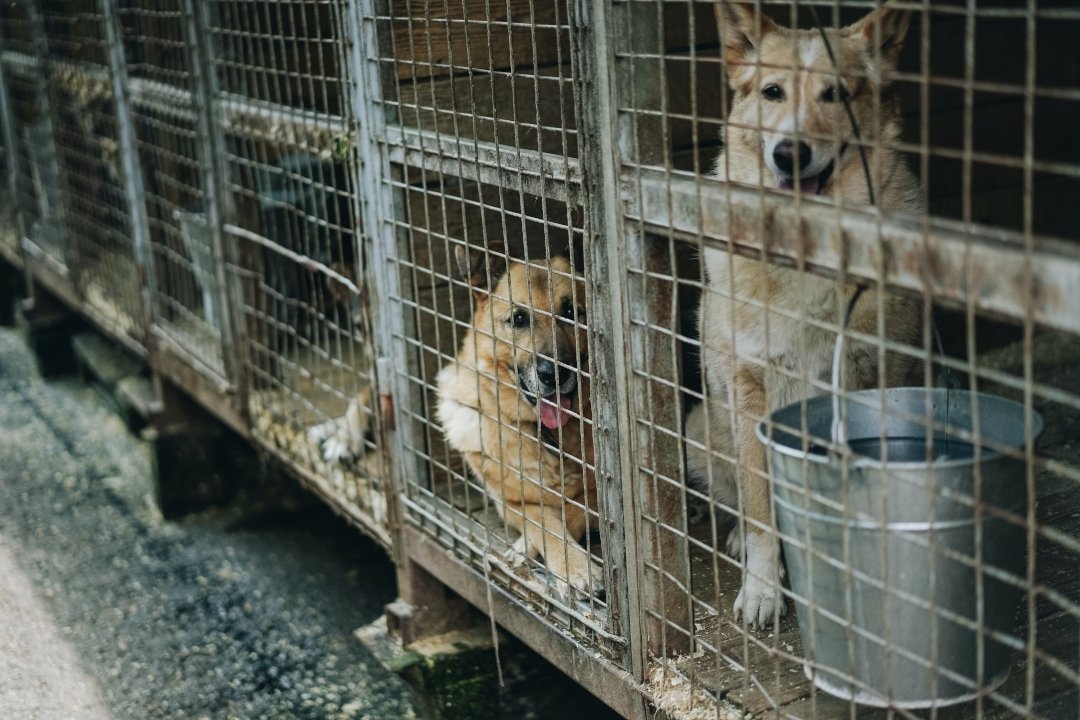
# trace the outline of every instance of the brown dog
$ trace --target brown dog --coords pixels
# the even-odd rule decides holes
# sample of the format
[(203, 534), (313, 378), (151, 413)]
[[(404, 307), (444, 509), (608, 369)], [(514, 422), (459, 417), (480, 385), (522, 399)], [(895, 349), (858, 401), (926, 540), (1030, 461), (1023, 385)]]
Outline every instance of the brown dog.
[[(459, 253), (459, 263), (474, 288), (473, 319), (455, 362), (443, 367), (438, 376), (438, 418), (449, 445), (462, 454), (473, 473), (481, 479), (507, 525), (521, 534), (514, 550), (528, 558), (542, 557), (564, 599), (574, 592), (598, 595), (602, 590), (602, 572), (580, 543), (588, 532), (588, 514), (596, 509), (592, 437), (587, 371), (584, 282), (572, 274), (570, 263), (563, 257), (532, 263), (514, 261), (503, 271), (503, 263), (479, 271)], [(488, 278), (498, 281), (487, 290)]]
[[(716, 6), (732, 97), (724, 150), (718, 159), (714, 177), (736, 183), (825, 198), (848, 205), (868, 204), (870, 198), (852, 118), (859, 130), (871, 172), (876, 204), (883, 209), (922, 213), (921, 185), (893, 149), (900, 136), (900, 112), (888, 93), (889, 81), (910, 22), (909, 14), (885, 5), (845, 29), (826, 29), (836, 65), (817, 30), (793, 30), (776, 25), (751, 4), (722, 2)], [(856, 293), (856, 287), (708, 247), (703, 254), (708, 283), (703, 294), (699, 321), (703, 363), (710, 393), (708, 405), (697, 407), (687, 421), (689, 475), (711, 478), (714, 500), (743, 511), (745, 534), (737, 526), (728, 537), (728, 551), (745, 557), (746, 574), (734, 606), (735, 617), (744, 614), (751, 625), (763, 626), (785, 610), (780, 588), (782, 569), (776, 535), (772, 531), (771, 498), (763, 448), (755, 436), (755, 425), (772, 410), (817, 394), (830, 375), (835, 334), (821, 325), (842, 323), (842, 311)], [(869, 289), (858, 297), (848, 325), (853, 331), (912, 345), (920, 334), (920, 303)], [(847, 390), (899, 384), (912, 363), (889, 353), (883, 377), (879, 377), (879, 355), (876, 346), (852, 341), (845, 345), (842, 385)], [(731, 427), (731, 403), (735, 410), (736, 427)], [(738, 460), (736, 465), (720, 459), (720, 455)]]

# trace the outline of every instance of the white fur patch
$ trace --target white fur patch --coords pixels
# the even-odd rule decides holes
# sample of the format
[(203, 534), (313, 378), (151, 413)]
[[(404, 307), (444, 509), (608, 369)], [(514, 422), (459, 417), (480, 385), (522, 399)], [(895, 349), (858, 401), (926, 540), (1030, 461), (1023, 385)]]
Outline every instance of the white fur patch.
[(437, 415), (447, 441), (452, 447), (461, 452), (478, 452), (482, 450), (480, 415), (477, 409), (462, 404), (452, 396), (453, 386), (457, 379), (457, 367), (447, 366), (442, 369), (438, 375), (439, 399), (437, 410)]
[(744, 538), (744, 548), (746, 555), (746, 572), (743, 585), (734, 604), (735, 617), (745, 616), (749, 625), (759, 628), (764, 628), (770, 625), (777, 614), (781, 616), (786, 615), (786, 606), (780, 589), (784, 570), (780, 562), (778, 541), (775, 535), (768, 533), (747, 532)]
[(800, 56), (800, 70), (805, 70), (813, 67), (824, 47), (818, 38), (806, 39), (801, 41)]

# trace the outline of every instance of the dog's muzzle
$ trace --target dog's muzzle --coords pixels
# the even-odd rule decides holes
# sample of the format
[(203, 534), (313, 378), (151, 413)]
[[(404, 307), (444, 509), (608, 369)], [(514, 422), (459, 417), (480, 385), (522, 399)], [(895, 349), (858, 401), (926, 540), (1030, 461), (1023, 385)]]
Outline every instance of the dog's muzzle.
[[(777, 176), (778, 188), (788, 190), (795, 190), (795, 174), (799, 168), (808, 165), (811, 153), (810, 148), (803, 143), (799, 143), (798, 160), (797, 165), (792, 156), (791, 143), (787, 142), (779, 144), (774, 154), (774, 160), (777, 166), (787, 174)], [(832, 176), (837, 164), (841, 159), (848, 145), (843, 144), (836, 158), (817, 174), (806, 176), (800, 176), (798, 180), (798, 189), (800, 193), (810, 195), (817, 195), (823, 192)]]
[[(544, 358), (537, 359), (532, 373), (518, 373), (519, 388), (524, 398), (531, 404), (535, 405), (540, 422), (546, 429), (557, 429), (563, 427), (574, 417), (570, 411), (577, 391), (577, 372), (572, 368)], [(528, 375), (534, 375), (535, 386), (531, 388)]]
[[(827, 184), (832, 174), (835, 167), (835, 161), (829, 163), (823, 171), (817, 175), (813, 176), (799, 178), (799, 191), (804, 194), (816, 195), (821, 193)], [(795, 190), (795, 180), (793, 176), (791, 177), (782, 177), (778, 178), (778, 186), (780, 189)]]

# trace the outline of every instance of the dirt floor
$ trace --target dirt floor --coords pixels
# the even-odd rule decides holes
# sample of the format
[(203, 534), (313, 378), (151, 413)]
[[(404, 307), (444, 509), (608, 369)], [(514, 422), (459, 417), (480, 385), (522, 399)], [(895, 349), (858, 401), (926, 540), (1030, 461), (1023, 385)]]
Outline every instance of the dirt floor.
[(385, 671), (352, 637), (353, 630), (374, 620), (394, 594), (392, 566), (381, 551), (316, 504), (304, 511), (236, 523), (234, 516), (208, 514), (176, 523), (164, 523), (150, 502), (148, 450), (112, 415), (94, 390), (71, 380), (42, 382), (18, 333), (0, 328), (0, 590), (0, 718), (171, 718), (193, 720), (200, 718), (413, 718), (411, 690), (396, 676)]

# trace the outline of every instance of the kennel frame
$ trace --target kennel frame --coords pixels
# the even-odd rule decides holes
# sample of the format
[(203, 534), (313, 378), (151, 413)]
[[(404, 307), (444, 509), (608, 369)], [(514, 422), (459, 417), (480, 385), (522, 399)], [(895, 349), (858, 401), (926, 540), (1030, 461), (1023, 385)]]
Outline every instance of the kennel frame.
[[(663, 319), (664, 298), (652, 296), (647, 277), (666, 275), (665, 259), (649, 250), (649, 236), (715, 244), (826, 276), (845, 274), (952, 303), (967, 303), (974, 294), (966, 268), (990, 266), (1004, 273), (996, 283), (977, 285), (980, 308), (1020, 321), (1080, 333), (1080, 257), (1070, 244), (1042, 243), (1036, 252), (1032, 229), (1019, 232), (980, 227), (976, 238), (966, 223), (933, 219), (923, 223), (899, 221), (871, 211), (803, 206), (792, 211), (782, 199), (666, 171), (634, 145), (635, 125), (664, 114), (663, 77), (631, 64), (666, 52), (646, 26), (654, 1), (568, 2), (580, 147), (576, 158), (388, 123), (383, 92), (391, 86), (380, 67), (388, 40), (378, 26), (386, 0), (350, 0), (345, 4), (347, 52), (353, 72), (345, 117), (329, 117), (224, 95), (213, 83), (204, 3), (185, 0), (187, 40), (196, 49), (194, 91), (126, 76), (115, 0), (101, 0), (110, 49), (108, 68), (78, 68), (99, 82), (108, 78), (113, 91), (134, 246), (143, 267), (153, 260), (146, 250), (145, 206), (139, 200), (140, 170), (130, 118), (132, 104), (161, 102), (171, 108), (199, 104), (198, 121), (204, 130), (204, 181), (212, 214), (219, 283), (237, 335), (242, 336), (235, 282), (227, 275), (227, 238), (239, 229), (228, 217), (227, 172), (219, 164), (227, 113), (264, 117), (269, 113), (286, 122), (332, 130), (354, 140), (357, 163), (354, 202), (370, 244), (372, 270), (378, 391), (393, 398), (403, 415), (419, 411), (414, 391), (386, 360), (407, 354), (408, 320), (388, 302), (404, 293), (397, 281), (399, 239), (396, 227), (405, 218), (393, 178), (396, 167), (414, 167), (585, 207), (590, 296), (612, 293), (611, 305), (593, 302), (596, 427), (626, 431), (627, 445), (605, 443), (596, 460), (605, 515), (631, 519), (620, 528), (602, 527), (611, 600), (608, 627), (615, 652), (606, 658), (545, 619), (401, 519), (399, 492), (417, 471), (401, 430), (383, 432), (393, 458), (389, 494), (392, 537), (403, 595), (420, 592), (413, 564), (467, 598), (627, 717), (647, 717), (650, 699), (644, 684), (652, 653), (678, 649), (677, 632), (663, 634), (680, 609), (667, 607), (662, 582), (679, 582), (678, 567), (658, 583), (645, 577), (645, 565), (667, 555), (658, 541), (639, 546), (642, 508), (656, 501), (663, 507), (649, 522), (662, 522), (673, 498), (653, 496), (635, 450), (648, 445), (656, 417), (634, 402), (639, 384), (669, 373), (670, 358), (652, 358), (641, 345), (649, 340), (641, 328)], [(225, 377), (198, 366), (193, 358), (165, 350), (151, 309), (147, 318), (149, 363), (240, 431), (251, 434), (245, 394), (250, 387), (239, 339), (224, 342)], [(20, 243), (20, 258), (34, 278), (94, 319), (94, 314), (32, 238)], [(41, 27), (36, 57), (2, 48), (0, 77), (12, 72), (39, 79), (47, 100), (43, 67), (51, 61)], [(749, 238), (760, 221), (775, 231), (767, 248)], [(671, 447), (649, 462), (655, 473), (671, 461)], [(639, 97), (628, 108), (623, 91), (632, 75)], [(127, 334), (96, 318), (107, 334), (130, 344)], [(154, 272), (144, 270), (145, 295)], [(642, 34), (615, 32), (629, 24)], [(11, 128), (9, 102), (0, 107)], [(19, 171), (13, 151), (11, 172)]]

